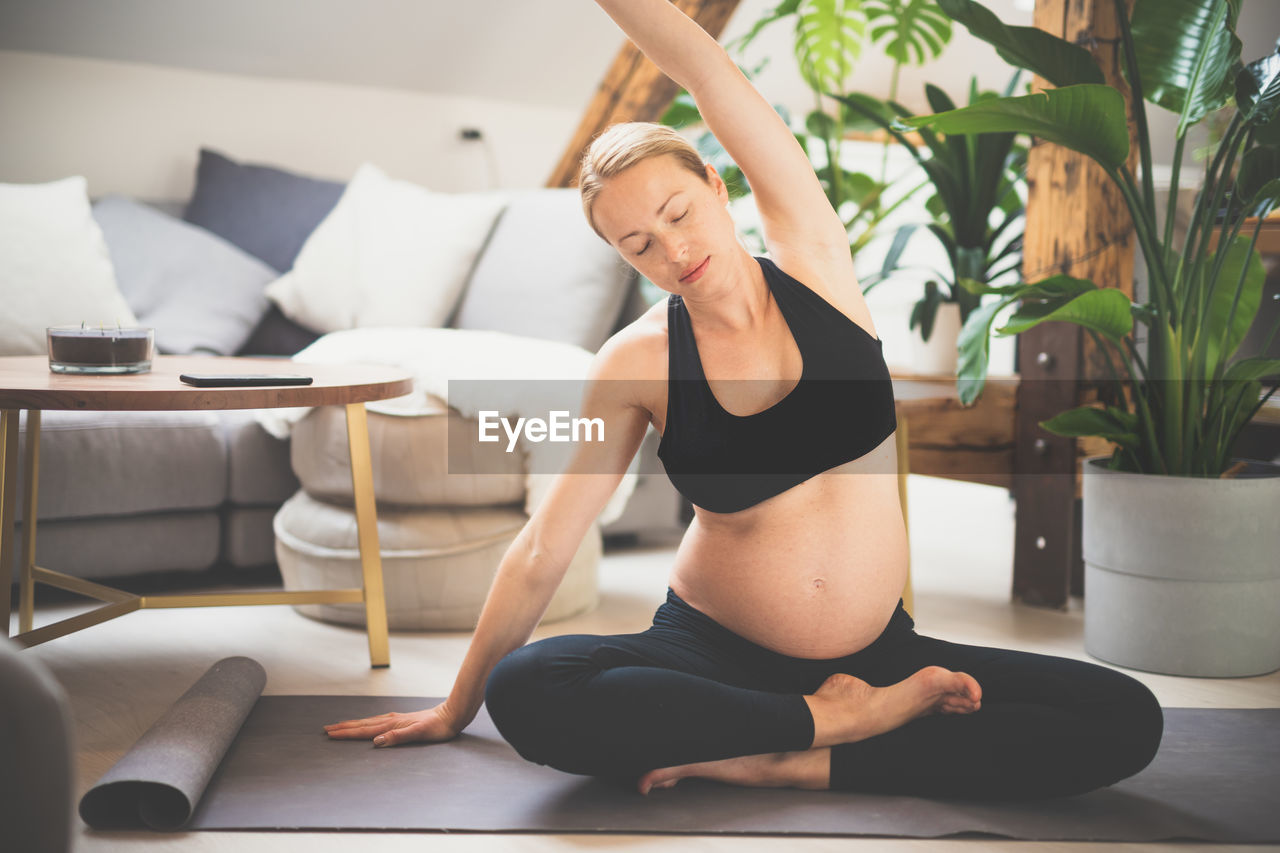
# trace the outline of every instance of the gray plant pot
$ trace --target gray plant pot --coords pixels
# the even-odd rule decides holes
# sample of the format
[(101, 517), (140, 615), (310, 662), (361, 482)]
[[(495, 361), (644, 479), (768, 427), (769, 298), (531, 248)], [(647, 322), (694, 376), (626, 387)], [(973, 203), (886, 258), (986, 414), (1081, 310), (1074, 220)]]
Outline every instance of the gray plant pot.
[(1235, 479), (1160, 476), (1106, 470), (1107, 457), (1093, 457), (1083, 462), (1083, 556), (1085, 564), (1085, 650), (1101, 660), (1140, 670), (1184, 676), (1241, 677), (1280, 670), (1280, 465), (1257, 462)]

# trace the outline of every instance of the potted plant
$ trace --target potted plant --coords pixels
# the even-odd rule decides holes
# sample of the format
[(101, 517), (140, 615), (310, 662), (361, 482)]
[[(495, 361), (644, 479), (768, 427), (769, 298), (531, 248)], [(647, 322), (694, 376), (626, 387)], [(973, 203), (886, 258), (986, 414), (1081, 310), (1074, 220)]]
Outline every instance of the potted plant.
[[(1002, 297), (972, 313), (962, 334), (961, 397), (971, 401), (981, 390), (988, 330), (997, 311), (1017, 300), (1021, 303), (999, 334), (1015, 334), (1045, 322), (1072, 322), (1084, 327), (1108, 358), (1111, 380), (1103, 385), (1102, 405), (1077, 407), (1040, 424), (1059, 436), (1102, 436), (1116, 445), (1112, 455), (1084, 461), (1085, 647), (1092, 655), (1117, 664), (1181, 675), (1244, 676), (1280, 669), (1280, 467), (1230, 458), (1238, 433), (1274, 392), (1280, 360), (1236, 355), (1258, 311), (1265, 276), (1255, 246), (1262, 220), (1280, 200), (1280, 53), (1242, 66), (1235, 28), (1240, 0), (1136, 0), (1130, 22), (1123, 0), (1116, 0), (1126, 75), (1134, 97), (1141, 186), (1126, 166), (1129, 149), (1124, 97), (1105, 84), (1087, 51), (1040, 30), (1007, 26), (973, 0), (939, 0), (945, 11), (1016, 64), (1029, 69), (1059, 87), (1024, 97), (992, 100), (902, 123), (946, 133), (1024, 132), (1086, 154), (1115, 182), (1127, 203), (1149, 275), (1149, 301), (1133, 302), (1122, 291), (1062, 275), (1012, 286), (976, 288)], [(1228, 129), (1206, 170), (1186, 236), (1175, 237), (1171, 220), (1186, 132), (1213, 111), (1234, 104)], [(1158, 229), (1144, 96), (1178, 113), (1169, 214)], [(1252, 232), (1241, 233), (1248, 217), (1258, 218)], [(1149, 345), (1139, 350), (1140, 326)]]
[[(946, 252), (950, 270), (934, 271), (936, 276), (925, 282), (923, 297), (913, 305), (909, 328), (919, 328), (922, 341), (930, 347), (921, 355), (923, 370), (954, 375), (957, 367), (957, 344), (962, 325), (981, 302), (982, 288), (992, 286), (1016, 274), (1021, 262), (1022, 234), (1016, 226), (1024, 211), (1018, 190), (1023, 181), (1025, 149), (1015, 144), (1016, 133), (1004, 132), (946, 135), (923, 126), (918, 132), (928, 156), (893, 126), (893, 116), (910, 114), (892, 100), (882, 103), (860, 92), (837, 97), (847, 108), (883, 129), (908, 152), (933, 184), (934, 195), (926, 205), (936, 218), (926, 226)], [(867, 292), (899, 270), (902, 255), (919, 225), (907, 224), (898, 229), (880, 271), (864, 281)], [(954, 102), (939, 88), (929, 83), (924, 89), (929, 105), (939, 112), (955, 110)], [(994, 93), (978, 91), (976, 78), (970, 84), (969, 104), (998, 97)], [(1005, 92), (1010, 95), (1016, 84), (1016, 75)]]

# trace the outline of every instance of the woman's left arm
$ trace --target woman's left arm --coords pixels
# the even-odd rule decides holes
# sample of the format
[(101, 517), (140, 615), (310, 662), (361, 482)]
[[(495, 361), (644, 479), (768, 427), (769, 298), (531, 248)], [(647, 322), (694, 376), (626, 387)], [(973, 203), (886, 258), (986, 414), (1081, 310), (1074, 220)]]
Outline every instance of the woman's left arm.
[(849, 266), (848, 239), (843, 225), (829, 203), (804, 150), (778, 114), (744, 76), (725, 51), (707, 32), (667, 0), (596, 0), (642, 52), (693, 96), (706, 124), (747, 177), (760, 212), (767, 241), (776, 258), (779, 249), (802, 252), (828, 248)]

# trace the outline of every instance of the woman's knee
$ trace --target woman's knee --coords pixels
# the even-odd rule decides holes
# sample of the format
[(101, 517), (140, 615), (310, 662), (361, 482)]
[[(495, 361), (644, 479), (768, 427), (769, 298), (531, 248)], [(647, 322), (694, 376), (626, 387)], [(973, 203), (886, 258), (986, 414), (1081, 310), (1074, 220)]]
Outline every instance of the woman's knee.
[(1112, 730), (1111, 742), (1117, 780), (1129, 777), (1144, 769), (1155, 758), (1163, 735), (1163, 713), (1158, 701), (1149, 688), (1134, 678), (1118, 672), (1109, 723)]
[(486, 684), (486, 705), (490, 716), (499, 732), (527, 761), (559, 767), (566, 726), (573, 718), (576, 654), (566, 654), (549, 639), (517, 649), (503, 658), (492, 670)]

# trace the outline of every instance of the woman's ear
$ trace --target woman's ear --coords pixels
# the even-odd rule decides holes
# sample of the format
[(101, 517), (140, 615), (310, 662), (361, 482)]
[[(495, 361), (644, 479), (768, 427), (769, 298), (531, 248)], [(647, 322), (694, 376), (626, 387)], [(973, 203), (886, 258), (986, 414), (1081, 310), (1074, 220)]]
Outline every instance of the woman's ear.
[(705, 163), (705, 169), (708, 182), (721, 202), (727, 204), (729, 200), (727, 186), (714, 167), (709, 163)]

